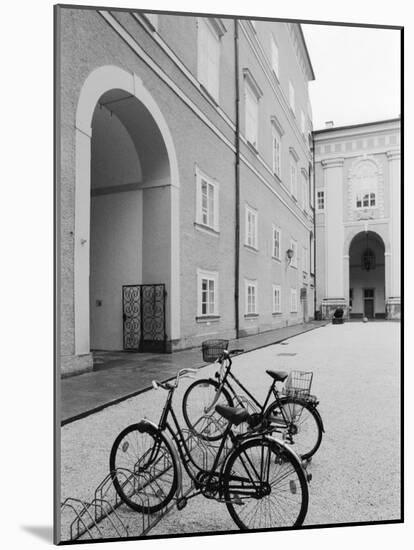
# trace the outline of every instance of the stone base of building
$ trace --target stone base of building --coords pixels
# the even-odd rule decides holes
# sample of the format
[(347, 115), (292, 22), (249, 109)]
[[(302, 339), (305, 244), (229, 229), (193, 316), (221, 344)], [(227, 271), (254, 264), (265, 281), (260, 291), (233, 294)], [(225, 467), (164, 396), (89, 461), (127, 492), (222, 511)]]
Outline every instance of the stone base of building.
[(60, 362), (61, 373), (61, 377), (63, 378), (82, 373), (92, 371), (93, 369), (93, 358), (92, 353), (82, 355), (78, 355), (62, 356)]
[(321, 308), (321, 316), (323, 320), (328, 320), (332, 319), (334, 313), (337, 308), (341, 308), (344, 312), (343, 319), (348, 319), (349, 315), (349, 309), (345, 299), (341, 298), (327, 299), (322, 299)]
[(400, 297), (396, 297), (394, 298), (389, 298), (386, 303), (386, 318), (389, 320), (400, 320), (401, 318), (401, 302)]

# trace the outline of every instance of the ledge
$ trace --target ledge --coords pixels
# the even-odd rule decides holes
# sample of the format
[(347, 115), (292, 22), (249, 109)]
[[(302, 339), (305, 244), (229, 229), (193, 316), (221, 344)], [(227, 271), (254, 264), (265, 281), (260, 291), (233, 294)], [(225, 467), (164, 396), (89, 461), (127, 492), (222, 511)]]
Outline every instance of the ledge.
[(259, 249), (247, 244), (244, 244), (244, 247), (248, 250), (255, 253), (258, 253)]
[(197, 323), (210, 322), (217, 322), (220, 320), (220, 316), (218, 315), (207, 315), (205, 316), (198, 316), (195, 318)]
[(256, 314), (251, 313), (249, 314), (244, 314), (244, 318), (247, 319), (255, 319), (259, 317), (259, 314), (255, 313)]
[(204, 233), (210, 234), (216, 237), (220, 236), (220, 232), (214, 229), (209, 226), (207, 226), (198, 222), (194, 222), (194, 227), (198, 230)]
[(282, 312), (273, 312), (272, 315), (274, 317), (281, 316), (282, 314)]

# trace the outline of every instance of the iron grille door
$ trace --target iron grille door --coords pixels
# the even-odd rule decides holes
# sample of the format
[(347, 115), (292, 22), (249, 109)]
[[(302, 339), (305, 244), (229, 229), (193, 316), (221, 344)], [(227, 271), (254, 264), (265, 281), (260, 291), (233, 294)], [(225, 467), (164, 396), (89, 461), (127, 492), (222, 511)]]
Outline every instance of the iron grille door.
[(124, 349), (145, 352), (155, 352), (162, 353), (166, 351), (165, 312), (165, 301), (166, 293), (164, 284), (147, 284), (143, 285), (127, 285), (123, 286), (123, 310), (124, 332)]
[(133, 350), (138, 351), (140, 346), (141, 334), (141, 290), (139, 285), (125, 285), (122, 287), (123, 293), (123, 344), (124, 350)]

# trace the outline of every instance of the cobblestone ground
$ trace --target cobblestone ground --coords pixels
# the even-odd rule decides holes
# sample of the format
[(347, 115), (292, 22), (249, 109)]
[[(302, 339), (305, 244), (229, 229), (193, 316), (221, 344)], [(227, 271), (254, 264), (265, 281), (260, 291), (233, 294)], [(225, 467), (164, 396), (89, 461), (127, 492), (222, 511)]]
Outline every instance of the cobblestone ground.
[[(324, 420), (326, 432), (321, 445), (310, 466), (313, 477), (310, 487), (310, 500), (305, 524), (312, 525), (398, 519), (400, 515), (400, 353), (399, 342), (400, 324), (391, 322), (375, 323), (350, 323), (342, 325), (330, 325), (290, 339), (284, 344), (279, 344), (248, 353), (236, 358), (233, 365), (234, 372), (257, 396), (264, 397), (270, 379), (265, 373), (266, 368), (285, 370), (312, 370), (314, 375), (312, 392), (320, 398), (319, 409)], [(121, 429), (145, 416), (157, 422), (166, 394), (162, 391), (152, 390), (62, 428), (62, 500), (69, 496), (91, 500), (95, 486), (107, 475), (110, 449), (115, 438)], [(230, 530), (236, 528), (225, 506), (198, 495), (181, 511), (173, 510), (150, 531), (152, 535)], [(128, 523), (130, 535), (139, 535), (142, 520), (123, 506), (119, 511)], [(192, 380), (183, 380), (175, 395), (175, 409), (180, 412), (182, 394)], [(213, 366), (200, 370), (198, 377), (203, 378), (215, 372)], [(103, 526), (103, 536), (115, 536), (110, 526)], [(65, 519), (62, 534), (63, 540), (68, 537)], [(281, 357), (281, 353), (295, 354)]]

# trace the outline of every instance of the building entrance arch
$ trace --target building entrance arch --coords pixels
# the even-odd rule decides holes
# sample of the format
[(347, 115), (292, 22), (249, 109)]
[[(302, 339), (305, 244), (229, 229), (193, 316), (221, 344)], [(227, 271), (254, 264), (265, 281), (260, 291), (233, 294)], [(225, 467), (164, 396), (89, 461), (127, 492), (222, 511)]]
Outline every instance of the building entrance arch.
[(385, 245), (383, 240), (379, 234), (373, 231), (362, 231), (354, 235), (349, 245), (349, 312), (351, 318), (386, 318), (386, 286), (385, 281), (386, 277), (385, 260)]
[(180, 338), (179, 239), (179, 179), (177, 159), (173, 142), (167, 123), (156, 102), (139, 77), (115, 66), (105, 66), (94, 70), (87, 78), (81, 90), (76, 116), (76, 172), (75, 195), (74, 268), (74, 299), (75, 355), (90, 354), (91, 347), (102, 349), (123, 349), (120, 337), (122, 333), (122, 286), (127, 284), (164, 283), (167, 292), (166, 327), (168, 342)]

